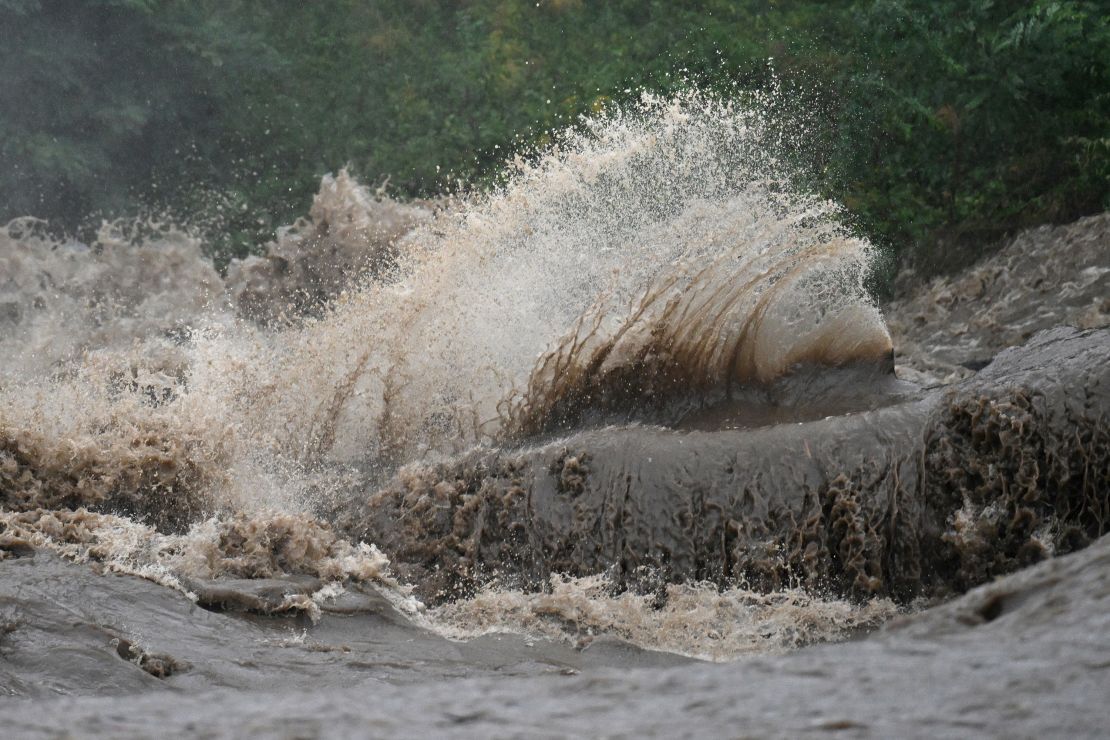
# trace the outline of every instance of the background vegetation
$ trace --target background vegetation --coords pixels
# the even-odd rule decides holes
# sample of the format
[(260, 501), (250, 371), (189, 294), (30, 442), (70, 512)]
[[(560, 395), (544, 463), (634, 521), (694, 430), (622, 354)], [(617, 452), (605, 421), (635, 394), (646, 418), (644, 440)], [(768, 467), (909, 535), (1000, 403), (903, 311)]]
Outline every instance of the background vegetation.
[(547, 131), (642, 87), (665, 91), (690, 77), (723, 90), (766, 87), (775, 78), (804, 108), (814, 137), (801, 162), (817, 187), (846, 205), (869, 235), (926, 272), (957, 267), (1012, 230), (1110, 208), (1110, 12), (1106, 2), (1078, 0), (463, 0), (332, 0), (306, 3), (244, 0), (0, 0), (0, 221), (31, 213), (71, 231), (92, 218), (122, 213), (139, 205), (167, 207), (209, 226), (224, 257), (258, 247), (277, 226), (303, 214), (322, 174), (348, 164), (368, 183), (388, 181), (393, 194), (432, 194), (454, 178), (477, 182), (495, 171), (515, 141), (541, 141)]

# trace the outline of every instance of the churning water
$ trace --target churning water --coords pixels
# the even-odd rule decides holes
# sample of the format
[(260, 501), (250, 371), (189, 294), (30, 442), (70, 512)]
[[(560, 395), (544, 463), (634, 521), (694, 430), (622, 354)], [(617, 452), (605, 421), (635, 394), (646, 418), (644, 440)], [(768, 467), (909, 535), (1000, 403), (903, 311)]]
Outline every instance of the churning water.
[[(939, 470), (921, 450), (923, 422), (942, 425), (918, 389), (893, 379), (891, 334), (865, 288), (875, 249), (842, 225), (837, 206), (799, 191), (778, 153), (791, 146), (753, 100), (744, 106), (693, 92), (671, 99), (651, 97), (563, 132), (544, 152), (511, 163), (493, 191), (409, 205), (372, 193), (345, 173), (325, 178), (308, 219), (280, 232), (265, 254), (215, 272), (199, 239), (158, 223), (106, 225), (93, 245), (52, 239), (30, 218), (10, 223), (0, 236), (0, 534), (9, 553), (26, 544), (160, 583), (206, 605), (318, 617), (350, 591), (375, 589), (416, 629), (464, 641), (492, 631), (583, 642), (608, 634), (640, 646), (713, 659), (791, 648), (877, 625), (921, 593), (966, 586), (994, 571), (962, 556), (987, 537), (974, 528), (1011, 504), (960, 499), (955, 481), (935, 512), (921, 501)], [(1010, 564), (1057, 546), (1059, 519), (1045, 519), (1003, 557)], [(245, 583), (263, 579), (287, 585), (263, 599)], [(955, 508), (966, 525), (946, 540), (939, 534)]]

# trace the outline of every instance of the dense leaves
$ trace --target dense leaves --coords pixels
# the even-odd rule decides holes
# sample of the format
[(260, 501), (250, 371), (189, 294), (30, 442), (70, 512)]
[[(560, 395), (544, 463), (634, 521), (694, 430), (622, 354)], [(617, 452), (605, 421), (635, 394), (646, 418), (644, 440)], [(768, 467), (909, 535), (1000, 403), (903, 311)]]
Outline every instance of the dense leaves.
[(786, 92), (783, 120), (807, 127), (807, 142), (796, 155), (815, 187), (843, 202), (868, 234), (928, 270), (958, 266), (1008, 231), (1044, 221), (1061, 221), (1110, 206), (1110, 12), (1104, 2), (1032, 0), (794, 0), (733, 2), (725, 0), (335, 0), (285, 4), (267, 0), (0, 0), (0, 220), (30, 212), (72, 229), (90, 215), (114, 214), (140, 204), (168, 206), (209, 226), (223, 249), (240, 254), (304, 210), (321, 174), (344, 165), (400, 194), (429, 195), (459, 179), (482, 183), (515, 147), (545, 141), (547, 132), (635, 93), (639, 87), (665, 91), (693, 80), (727, 94), (775, 85)]

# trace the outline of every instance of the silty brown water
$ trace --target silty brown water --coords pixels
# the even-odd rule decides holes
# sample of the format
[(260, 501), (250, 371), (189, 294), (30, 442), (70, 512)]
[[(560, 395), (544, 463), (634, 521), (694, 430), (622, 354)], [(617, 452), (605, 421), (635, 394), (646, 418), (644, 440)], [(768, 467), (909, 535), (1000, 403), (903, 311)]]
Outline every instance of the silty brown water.
[[(643, 648), (719, 660), (842, 637), (1100, 536), (1106, 522), (1106, 332), (1057, 331), (951, 389), (926, 388), (893, 377), (890, 334), (864, 287), (874, 250), (838, 224), (837, 207), (796, 192), (761, 110), (692, 93), (674, 100), (651, 99), (563, 134), (550, 151), (514, 166), (494, 192), (412, 207), (376, 197), (345, 175), (326, 179), (309, 220), (280, 235), (265, 258), (233, 265), (224, 279), (208, 266), (201, 243), (169, 228), (130, 245), (117, 225), (90, 248), (50, 241), (26, 221), (8, 226), (0, 387), (0, 450), (4, 567), (43, 586), (9, 593), (12, 695), (101, 693), (100, 675), (136, 688), (284, 685), (309, 652), (312, 681), (345, 686), (354, 670), (394, 683), (509, 670), (514, 675), (676, 661)], [(50, 602), (86, 625), (67, 681), (56, 677), (69, 652), (50, 652), (62, 629)], [(216, 639), (202, 625), (189, 647), (156, 645), (184, 623), (217, 624), (191, 604), (249, 617), (222, 617)], [(159, 583), (159, 588), (88, 572), (52, 559), (48, 553)], [(223, 669), (257, 660), (259, 639), (279, 644), (258, 670)], [(77, 607), (69, 596), (78, 585), (94, 597)], [(330, 273), (320, 251), (343, 257)]]

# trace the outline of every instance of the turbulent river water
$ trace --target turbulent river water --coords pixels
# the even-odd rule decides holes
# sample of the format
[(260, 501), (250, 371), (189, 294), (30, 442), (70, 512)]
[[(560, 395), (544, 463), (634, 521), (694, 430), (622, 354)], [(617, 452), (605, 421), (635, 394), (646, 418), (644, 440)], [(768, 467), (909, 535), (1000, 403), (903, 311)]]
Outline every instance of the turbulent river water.
[[(166, 728), (216, 735), (539, 734), (794, 734), (802, 729), (881, 735), (897, 726), (889, 685), (868, 693), (832, 688), (854, 664), (869, 686), (900, 666), (945, 680), (945, 624), (992, 625), (979, 664), (1015, 671), (997, 652), (1017, 644), (997, 627), (1016, 599), (960, 593), (1046, 560), (1011, 583), (1021, 605), (1047, 598), (1063, 628), (1088, 632), (1109, 595), (1104, 545), (1054, 560), (1099, 539), (1110, 520), (1110, 333), (1102, 327), (1110, 244), (1065, 282), (1089, 322), (1026, 335), (982, 370), (930, 376), (936, 357), (899, 373), (896, 342), (866, 288), (876, 250), (843, 225), (838, 207), (800, 192), (773, 153), (791, 145), (754, 103), (742, 106), (692, 93), (673, 99), (650, 98), (562, 133), (546, 152), (511, 164), (494, 191), (432, 202), (398, 203), (341, 174), (325, 177), (308, 218), (280, 232), (263, 254), (215, 271), (200, 240), (158, 222), (106, 224), (93, 245), (54, 239), (32, 218), (0, 231), (0, 692), (0, 719), (21, 734), (143, 735)], [(1096, 674), (1110, 664), (1106, 646), (1065, 639), (1093, 665), (1059, 684), (1097, 727)], [(767, 714), (772, 694), (817, 707), (815, 720)], [(819, 677), (813, 691), (853, 695), (838, 706), (791, 689), (792, 674)], [(1007, 720), (992, 702), (969, 731)], [(937, 690), (928, 705), (943, 719), (953, 695)], [(1014, 631), (1024, 636), (1048, 618), (1037, 612)], [(655, 698), (672, 716), (645, 725)], [(865, 636), (893, 618), (903, 632)], [(1034, 705), (1030, 728), (1056, 721)], [(952, 682), (980, 678), (949, 664)], [(932, 650), (927, 658), (908, 646), (906, 634)]]

